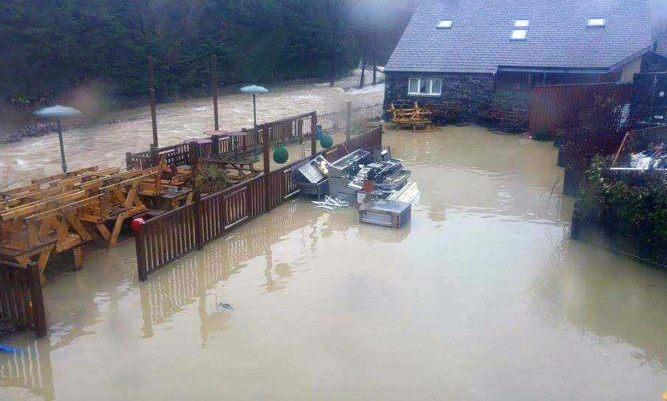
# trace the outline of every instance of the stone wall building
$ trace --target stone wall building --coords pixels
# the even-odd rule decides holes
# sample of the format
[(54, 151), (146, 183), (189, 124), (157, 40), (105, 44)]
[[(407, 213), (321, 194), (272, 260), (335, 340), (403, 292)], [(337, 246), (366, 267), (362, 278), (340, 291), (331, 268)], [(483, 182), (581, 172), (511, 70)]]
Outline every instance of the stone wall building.
[[(536, 86), (562, 84), (585, 84), (607, 82), (631, 82), (635, 74), (660, 68), (667, 59), (658, 53), (652, 40), (650, 6), (647, 0), (499, 0), (424, 0), (413, 16), (385, 69), (386, 77), (385, 107), (392, 103), (413, 103), (426, 104), (454, 102), (463, 109), (468, 117), (474, 117), (479, 110), (488, 106), (500, 91), (529, 91)], [(527, 108), (524, 101), (516, 108)]]

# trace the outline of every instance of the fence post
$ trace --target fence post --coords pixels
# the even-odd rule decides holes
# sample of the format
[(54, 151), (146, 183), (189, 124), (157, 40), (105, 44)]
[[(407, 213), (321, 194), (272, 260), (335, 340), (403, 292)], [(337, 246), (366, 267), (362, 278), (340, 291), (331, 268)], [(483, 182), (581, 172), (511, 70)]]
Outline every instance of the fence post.
[(150, 152), (151, 158), (151, 167), (155, 167), (159, 165), (159, 152), (158, 148), (152, 145), (151, 146)]
[(217, 60), (217, 56), (213, 55), (212, 58), (212, 81), (213, 91), (214, 113), (214, 127), (217, 132), (219, 129), (219, 123), (218, 100), (218, 83)]
[(151, 115), (152, 125), (153, 141), (153, 145), (155, 148), (159, 147), (158, 140), (158, 131), (157, 127), (156, 106), (155, 86), (154, 71), (154, 65), (153, 60), (150, 56), (148, 59), (148, 69), (149, 91), (149, 96)]
[(380, 151), (382, 151), (382, 147), (383, 129), (383, 125), (379, 125), (378, 130), (379, 130), (378, 134), (379, 138), (378, 143), (379, 141), (379, 145)]
[(201, 224), (201, 193), (197, 190), (195, 190), (194, 195), (195, 220), (195, 231), (196, 249), (200, 251), (203, 247), (203, 234)]
[(304, 141), (303, 130), (303, 119), (299, 119), (297, 123), (297, 132), (299, 140), (299, 144), (302, 145)]
[(195, 141), (189, 143), (189, 153), (190, 163), (193, 175), (193, 177), (196, 177), (198, 172), (200, 149), (199, 143)]
[(350, 140), (352, 125), (352, 102), (347, 102), (346, 123), (346, 141)]
[(264, 185), (265, 207), (265, 212), (268, 212), (270, 209), (270, 190), (269, 186), (270, 182), (270, 153), (269, 134), (268, 129), (265, 124), (262, 128), (263, 155), (264, 167), (264, 178), (265, 182)]
[(146, 257), (144, 243), (144, 227), (140, 226), (135, 236), (135, 246), (138, 269), (139, 281), (145, 281), (148, 279), (148, 275), (146, 265)]
[(313, 111), (311, 119), (311, 157), (314, 157), (317, 153), (317, 113)]
[(132, 154), (131, 152), (126, 152), (126, 169), (129, 170), (133, 169)]
[(215, 134), (211, 136), (212, 144), (212, 154), (214, 155), (218, 155), (220, 152), (220, 145), (219, 147), (220, 142), (220, 138), (218, 134)]
[(44, 337), (47, 333), (47, 328), (44, 304), (39, 266), (35, 263), (30, 263), (28, 266), (30, 277), (29, 275), (31, 297), (32, 303), (33, 321), (37, 337)]

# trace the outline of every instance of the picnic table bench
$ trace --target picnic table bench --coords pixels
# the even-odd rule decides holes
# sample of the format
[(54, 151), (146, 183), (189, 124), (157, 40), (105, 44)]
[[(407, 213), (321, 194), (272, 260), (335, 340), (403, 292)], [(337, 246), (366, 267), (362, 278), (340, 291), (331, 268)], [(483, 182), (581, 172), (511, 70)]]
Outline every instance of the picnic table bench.
[(431, 119), (426, 117), (434, 114), (430, 111), (419, 107), (416, 101), (413, 108), (396, 108), (392, 102), (388, 111), (392, 115), (391, 122), (395, 124), (399, 128), (412, 128), (414, 132), (418, 128), (428, 129), (432, 121)]

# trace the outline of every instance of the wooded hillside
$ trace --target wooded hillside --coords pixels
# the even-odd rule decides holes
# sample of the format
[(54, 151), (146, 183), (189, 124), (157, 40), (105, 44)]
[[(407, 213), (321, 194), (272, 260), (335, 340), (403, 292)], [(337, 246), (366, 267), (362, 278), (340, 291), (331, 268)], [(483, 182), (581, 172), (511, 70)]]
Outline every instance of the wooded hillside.
[(217, 54), (223, 83), (228, 84), (251, 82), (265, 83), (298, 78), (330, 78), (335, 61), (337, 76), (348, 71), (359, 63), (365, 48), (370, 62), (369, 52), (375, 51), (378, 63), (386, 61), (410, 16), (414, 1), (290, 0), (8, 0), (0, 3), (0, 92), (4, 101), (26, 102), (39, 97), (51, 97), (75, 86), (93, 81), (104, 83), (115, 95), (135, 96), (146, 94), (146, 60), (150, 56), (155, 59), (158, 96), (164, 98), (179, 93), (206, 88), (210, 82), (210, 57)]

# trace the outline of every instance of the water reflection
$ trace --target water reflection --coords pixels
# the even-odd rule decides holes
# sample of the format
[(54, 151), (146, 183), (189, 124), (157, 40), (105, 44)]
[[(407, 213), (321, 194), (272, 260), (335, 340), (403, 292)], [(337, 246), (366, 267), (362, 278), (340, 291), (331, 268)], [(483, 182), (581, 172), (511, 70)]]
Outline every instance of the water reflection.
[(560, 254), (535, 282), (534, 289), (535, 305), (554, 326), (573, 326), (585, 333), (592, 333), (600, 344), (609, 341), (616, 343), (626, 343), (635, 347), (630, 351), (639, 366), (647, 364), (657, 370), (667, 372), (667, 294), (667, 272), (629, 260), (592, 245), (569, 240)]
[(50, 355), (51, 350), (47, 343), (43, 341), (35, 341), (23, 350), (24, 351), (13, 355), (4, 354), (0, 356), (0, 387), (10, 387), (26, 389), (32, 394), (45, 400), (54, 400), (53, 375), (53, 370)]
[(339, 219), (329, 219), (328, 213), (322, 214), (307, 202), (293, 201), (281, 207), (271, 214), (261, 218), (261, 222), (252, 223), (227, 237), (209, 244), (204, 250), (191, 256), (156, 274), (140, 287), (143, 323), (142, 331), (144, 339), (155, 336), (155, 327), (166, 322), (187, 306), (197, 302), (201, 321), (202, 345), (205, 346), (212, 331), (219, 331), (231, 325), (232, 313), (228, 310), (218, 310), (220, 294), (224, 292), (224, 284), (247, 267), (247, 262), (261, 257), (264, 261), (264, 282), (259, 285), (266, 293), (284, 290), (290, 278), (308, 271), (307, 265), (315, 256), (318, 250), (317, 245), (322, 238), (350, 230), (350, 222), (341, 224)]

